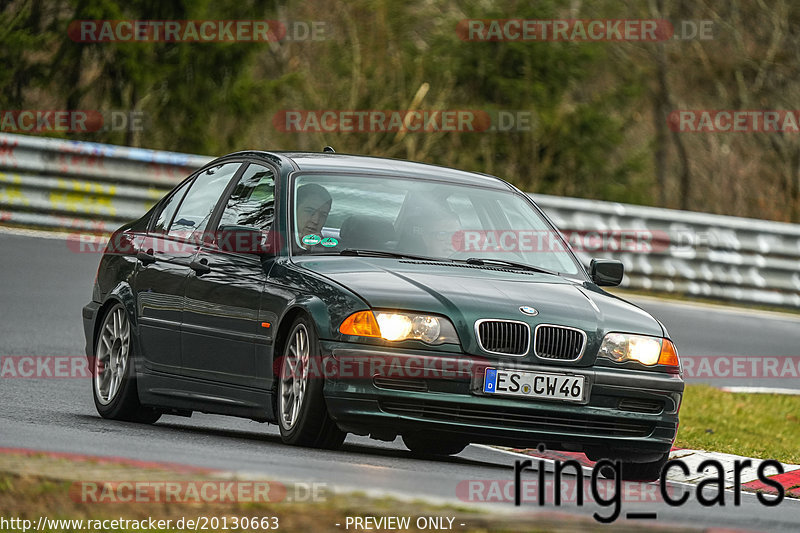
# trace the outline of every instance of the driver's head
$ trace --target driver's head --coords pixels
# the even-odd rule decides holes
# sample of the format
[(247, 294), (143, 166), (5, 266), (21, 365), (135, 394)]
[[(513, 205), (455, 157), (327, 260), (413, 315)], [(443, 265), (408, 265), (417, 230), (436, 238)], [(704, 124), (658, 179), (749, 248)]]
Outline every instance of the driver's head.
[(429, 213), (428, 220), (421, 232), (422, 239), (427, 249), (427, 254), (433, 257), (451, 257), (455, 251), (453, 244), (453, 237), (455, 233), (461, 229), (460, 221), (457, 214), (448, 208), (439, 208), (434, 209)]
[(313, 183), (309, 183), (301, 186), (297, 190), (296, 214), (297, 228), (300, 237), (311, 234), (320, 235), (331, 208), (332, 200), (331, 196), (327, 190), (321, 185)]

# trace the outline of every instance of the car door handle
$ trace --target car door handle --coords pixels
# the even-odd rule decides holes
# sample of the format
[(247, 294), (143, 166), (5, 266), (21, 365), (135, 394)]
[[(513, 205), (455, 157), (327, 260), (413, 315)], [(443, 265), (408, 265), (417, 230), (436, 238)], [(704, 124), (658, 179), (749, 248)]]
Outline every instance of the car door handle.
[(141, 263), (145, 265), (153, 263), (157, 261), (154, 255), (153, 248), (146, 250), (146, 252), (141, 250), (137, 252), (136, 257)]
[(193, 260), (189, 265), (196, 273), (198, 275), (202, 275), (211, 271), (211, 267), (208, 264), (208, 260), (204, 258), (197, 261)]

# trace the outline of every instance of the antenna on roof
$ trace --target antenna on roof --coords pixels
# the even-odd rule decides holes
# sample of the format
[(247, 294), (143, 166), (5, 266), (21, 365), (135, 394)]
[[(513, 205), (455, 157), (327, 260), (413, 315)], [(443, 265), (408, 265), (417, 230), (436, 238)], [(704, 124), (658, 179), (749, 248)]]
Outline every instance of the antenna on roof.
[(325, 146), (322, 151), (324, 152), (322, 153), (335, 153), (335, 150), (330, 146)]

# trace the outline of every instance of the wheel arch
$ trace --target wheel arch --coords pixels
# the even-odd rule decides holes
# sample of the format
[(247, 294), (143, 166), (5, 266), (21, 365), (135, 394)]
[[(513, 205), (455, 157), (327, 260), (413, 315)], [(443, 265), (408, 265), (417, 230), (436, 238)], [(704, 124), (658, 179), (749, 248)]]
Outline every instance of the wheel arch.
[(292, 324), (299, 316), (304, 315), (308, 316), (313, 324), (317, 338), (322, 339), (329, 340), (335, 336), (336, 328), (333, 323), (329, 307), (319, 297), (309, 294), (301, 295), (288, 306), (278, 321), (278, 327), (275, 338), (274, 345), (276, 349), (282, 348), (289, 331), (288, 331)]
[[(94, 322), (92, 338), (92, 357), (96, 356), (96, 348), (98, 339), (98, 335), (103, 319), (109, 310), (117, 304), (121, 304), (126, 311), (134, 329), (138, 331), (138, 324), (136, 312), (136, 305), (132, 289), (129, 284), (125, 282), (121, 282), (108, 294), (105, 300), (98, 309)], [(138, 341), (138, 336), (134, 334), (134, 342)], [(138, 350), (134, 350), (134, 354), (138, 353)]]
[(291, 328), (297, 318), (302, 316), (306, 316), (310, 318), (314, 321), (312, 316), (304, 306), (295, 305), (286, 311), (279, 321), (274, 341), (274, 350), (276, 358), (281, 356)]
[[(318, 321), (320, 315), (319, 310), (315, 314), (313, 306), (309, 306), (306, 302), (297, 301), (287, 308), (283, 315), (279, 319), (273, 343), (273, 375), (278, 375), (280, 362), (292, 326), (299, 317), (304, 316), (309, 318), (315, 330), (318, 339), (320, 337), (320, 327)], [(277, 388), (277, 379), (273, 388)]]

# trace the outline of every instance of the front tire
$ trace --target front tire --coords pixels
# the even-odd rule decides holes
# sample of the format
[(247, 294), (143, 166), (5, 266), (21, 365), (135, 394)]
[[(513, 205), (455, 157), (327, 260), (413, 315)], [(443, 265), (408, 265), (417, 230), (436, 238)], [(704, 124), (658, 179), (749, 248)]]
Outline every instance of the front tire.
[[(622, 481), (652, 482), (660, 480), (661, 472), (664, 465), (669, 459), (669, 453), (665, 453), (662, 457), (655, 461), (651, 462), (636, 463), (632, 462), (621, 462)], [(602, 477), (613, 479), (615, 476), (615, 471), (611, 468), (604, 468), (601, 472)]]
[(161, 415), (157, 410), (140, 405), (136, 383), (133, 352), (132, 328), (127, 312), (121, 304), (116, 304), (105, 313), (95, 348), (95, 356), (92, 366), (92, 379), (94, 403), (99, 414), (102, 418), (151, 424), (157, 421)]
[(323, 392), (324, 380), (321, 372), (315, 371), (312, 376), (312, 358), (319, 363), (316, 367), (321, 367), (319, 342), (313, 325), (307, 317), (300, 317), (292, 324), (283, 354), (278, 378), (277, 405), (278, 423), (282, 439), (287, 444), (318, 448), (339, 449), (347, 434), (341, 431), (329, 415)]
[(622, 478), (626, 481), (641, 481), (645, 482), (658, 481), (661, 476), (661, 472), (664, 465), (669, 460), (669, 453), (665, 453), (663, 457), (654, 462), (640, 463), (622, 463)]

